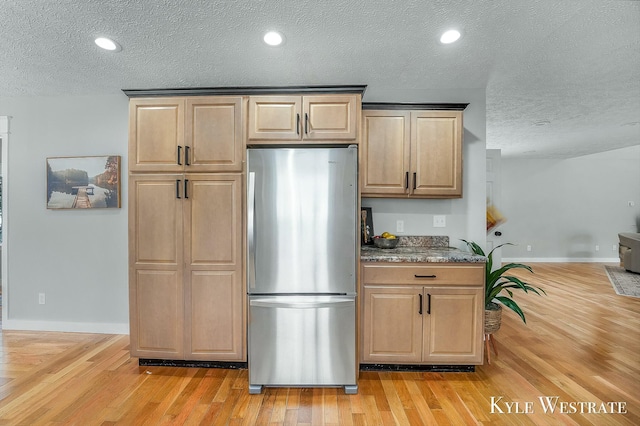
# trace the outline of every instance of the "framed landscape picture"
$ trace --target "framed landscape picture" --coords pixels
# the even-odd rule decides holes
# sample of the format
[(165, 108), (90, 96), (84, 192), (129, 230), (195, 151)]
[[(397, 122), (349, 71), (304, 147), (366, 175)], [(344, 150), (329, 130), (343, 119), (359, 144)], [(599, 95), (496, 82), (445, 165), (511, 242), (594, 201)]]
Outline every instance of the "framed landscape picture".
[(105, 208), (120, 208), (120, 156), (86, 156), (82, 157), (52, 157), (46, 159), (47, 175), (47, 209), (82, 209)]

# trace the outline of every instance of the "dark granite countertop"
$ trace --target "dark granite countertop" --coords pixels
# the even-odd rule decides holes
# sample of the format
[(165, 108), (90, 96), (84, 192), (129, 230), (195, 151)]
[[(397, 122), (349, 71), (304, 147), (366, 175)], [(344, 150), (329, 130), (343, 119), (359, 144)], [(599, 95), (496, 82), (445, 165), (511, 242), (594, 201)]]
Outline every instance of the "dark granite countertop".
[(449, 241), (448, 237), (412, 236), (400, 236), (398, 246), (393, 249), (381, 249), (373, 246), (363, 245), (361, 248), (361, 261), (366, 262), (417, 262), (440, 263), (486, 263), (486, 258), (472, 253), (449, 246)]

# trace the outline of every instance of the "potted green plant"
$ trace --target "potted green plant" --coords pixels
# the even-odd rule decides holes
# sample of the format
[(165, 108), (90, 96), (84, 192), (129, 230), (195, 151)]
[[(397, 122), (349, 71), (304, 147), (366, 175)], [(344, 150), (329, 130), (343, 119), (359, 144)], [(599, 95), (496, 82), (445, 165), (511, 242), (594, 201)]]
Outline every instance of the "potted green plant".
[[(513, 295), (512, 290), (523, 290), (525, 293), (532, 292), (541, 296), (540, 292), (546, 295), (543, 289), (534, 287), (518, 278), (514, 276), (504, 274), (513, 269), (525, 269), (532, 273), (533, 271), (531, 267), (527, 265), (518, 263), (508, 263), (503, 265), (495, 270), (493, 270), (493, 254), (496, 249), (505, 245), (513, 245), (510, 243), (506, 243), (496, 246), (487, 255), (477, 243), (463, 240), (474, 254), (485, 256), (487, 260), (485, 267), (486, 278), (485, 297), (485, 333), (489, 334), (494, 333), (500, 328), (501, 318), (502, 304), (517, 313), (526, 325), (526, 321), (524, 313), (517, 303), (512, 299)], [(502, 292), (506, 292), (507, 296)]]

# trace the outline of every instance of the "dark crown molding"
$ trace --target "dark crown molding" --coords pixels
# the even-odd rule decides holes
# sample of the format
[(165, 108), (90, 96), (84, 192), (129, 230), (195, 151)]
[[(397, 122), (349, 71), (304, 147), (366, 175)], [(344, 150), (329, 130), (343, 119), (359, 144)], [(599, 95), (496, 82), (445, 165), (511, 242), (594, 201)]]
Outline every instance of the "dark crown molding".
[(191, 88), (151, 89), (125, 89), (121, 90), (130, 98), (145, 97), (197, 96), (236, 95), (272, 95), (301, 94), (359, 94), (363, 95), (366, 89), (367, 85), (331, 85), (329, 86), (256, 86), (234, 87)]
[(466, 103), (395, 103), (373, 102), (362, 102), (362, 110), (451, 110), (462, 111), (470, 104)]

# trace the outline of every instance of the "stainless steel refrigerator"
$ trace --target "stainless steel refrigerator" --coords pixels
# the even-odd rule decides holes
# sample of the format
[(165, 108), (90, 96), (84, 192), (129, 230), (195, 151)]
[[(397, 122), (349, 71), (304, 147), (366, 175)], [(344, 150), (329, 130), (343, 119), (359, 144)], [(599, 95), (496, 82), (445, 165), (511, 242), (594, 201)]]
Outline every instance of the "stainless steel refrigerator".
[(346, 393), (357, 393), (356, 326), (356, 267), (358, 235), (357, 192), (357, 146), (344, 147), (254, 148), (247, 151), (247, 253), (248, 306), (249, 393), (260, 393), (263, 386), (344, 386)]

